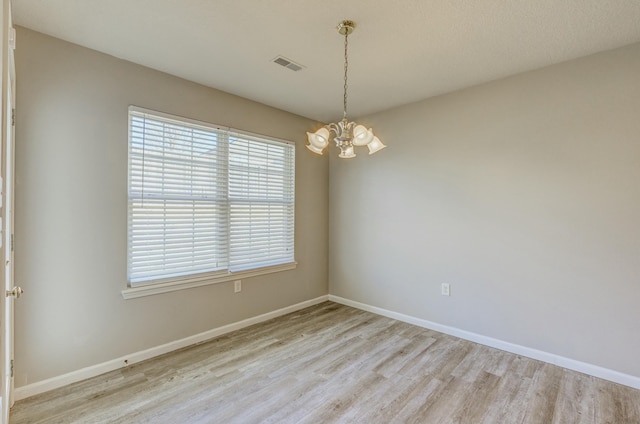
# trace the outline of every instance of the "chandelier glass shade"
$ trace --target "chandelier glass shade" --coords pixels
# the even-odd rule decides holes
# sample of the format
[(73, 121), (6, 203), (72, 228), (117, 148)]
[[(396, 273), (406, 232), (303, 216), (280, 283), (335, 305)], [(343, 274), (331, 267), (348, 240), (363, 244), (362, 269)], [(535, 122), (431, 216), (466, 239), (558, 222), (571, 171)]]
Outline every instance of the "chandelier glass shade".
[(346, 20), (340, 23), (337, 28), (339, 34), (344, 35), (345, 39), (344, 46), (344, 81), (343, 112), (343, 119), (336, 123), (331, 123), (319, 129), (313, 133), (307, 132), (308, 142), (307, 148), (311, 151), (321, 155), (329, 143), (330, 136), (333, 134), (333, 139), (336, 145), (340, 150), (339, 158), (352, 158), (356, 156), (354, 147), (367, 146), (369, 150), (370, 155), (386, 147), (373, 133), (371, 128), (367, 128), (363, 125), (348, 121), (347, 116), (347, 82), (348, 60), (348, 35), (352, 33), (355, 28), (355, 22)]

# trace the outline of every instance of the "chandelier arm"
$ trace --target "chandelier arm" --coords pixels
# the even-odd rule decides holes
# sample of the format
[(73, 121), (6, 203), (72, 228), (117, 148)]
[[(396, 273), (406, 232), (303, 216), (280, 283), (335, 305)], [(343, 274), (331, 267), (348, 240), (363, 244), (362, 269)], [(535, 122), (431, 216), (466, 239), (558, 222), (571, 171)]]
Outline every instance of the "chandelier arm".
[(331, 123), (325, 126), (325, 128), (326, 128), (333, 132), (336, 136), (340, 134), (340, 127), (335, 123)]

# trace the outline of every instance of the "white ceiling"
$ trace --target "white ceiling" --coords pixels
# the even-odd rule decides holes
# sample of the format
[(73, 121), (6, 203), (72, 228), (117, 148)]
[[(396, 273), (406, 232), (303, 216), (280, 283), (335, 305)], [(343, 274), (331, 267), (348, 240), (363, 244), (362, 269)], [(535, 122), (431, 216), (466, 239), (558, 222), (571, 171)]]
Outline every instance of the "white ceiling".
[[(342, 19), (354, 19), (358, 28), (349, 38), (349, 114), (352, 118), (518, 73), (640, 41), (640, 0), (253, 0), (13, 0), (13, 17), (16, 24), (152, 68), (307, 117), (327, 122), (342, 118), (343, 62), (343, 38), (334, 29)], [(305, 66), (305, 70), (294, 72), (271, 62), (279, 54)]]

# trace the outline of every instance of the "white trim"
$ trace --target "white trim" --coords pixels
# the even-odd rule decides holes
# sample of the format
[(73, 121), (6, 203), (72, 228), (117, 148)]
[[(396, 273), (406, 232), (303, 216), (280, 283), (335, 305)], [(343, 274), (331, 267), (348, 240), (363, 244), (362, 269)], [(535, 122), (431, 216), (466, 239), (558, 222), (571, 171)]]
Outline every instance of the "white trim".
[(138, 113), (166, 119), (169, 120), (174, 121), (177, 123), (187, 123), (209, 129), (213, 129), (225, 131), (229, 131), (231, 129), (229, 127), (203, 121), (193, 119), (182, 116), (170, 114), (150, 109), (140, 107), (133, 105), (129, 105), (128, 110), (130, 112)]
[(175, 341), (120, 357), (109, 361), (84, 368), (62, 375), (16, 388), (14, 392), (15, 400), (20, 400), (89, 378), (124, 367), (126, 359), (128, 365), (136, 363), (173, 351), (215, 338), (221, 335), (303, 309), (323, 302), (328, 300), (328, 294), (270, 312), (220, 327)]
[(220, 275), (210, 275), (182, 278), (177, 278), (164, 283), (157, 283), (132, 287), (128, 287), (121, 292), (124, 299), (130, 299), (192, 288), (235, 280), (248, 278), (282, 271), (295, 269), (297, 266), (297, 262), (283, 264), (261, 268), (235, 272), (230, 272)]
[(128, 110), (130, 112), (135, 112), (154, 116), (174, 121), (177, 123), (181, 123), (186, 122), (195, 125), (210, 129), (215, 129), (252, 137), (265, 138), (272, 141), (281, 142), (286, 144), (295, 145), (294, 141), (283, 139), (267, 135), (255, 133), (213, 123), (193, 119), (178, 115), (176, 115), (145, 108), (133, 105), (129, 105)]
[(329, 300), (338, 303), (404, 322), (450, 335), (487, 346), (545, 362), (565, 368), (634, 388), (640, 390), (640, 377), (622, 373), (617, 371), (539, 350), (489, 337), (415, 317), (373, 306), (333, 295), (329, 295)]

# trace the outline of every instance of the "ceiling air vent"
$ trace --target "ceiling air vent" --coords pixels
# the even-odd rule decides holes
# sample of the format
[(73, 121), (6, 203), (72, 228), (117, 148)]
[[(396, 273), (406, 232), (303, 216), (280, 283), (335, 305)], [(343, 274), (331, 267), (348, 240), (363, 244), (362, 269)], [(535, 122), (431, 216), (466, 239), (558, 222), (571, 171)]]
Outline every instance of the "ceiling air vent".
[(303, 66), (292, 61), (282, 56), (277, 56), (276, 58), (272, 60), (275, 63), (289, 69), (294, 71), (298, 71), (304, 69), (304, 66)]

